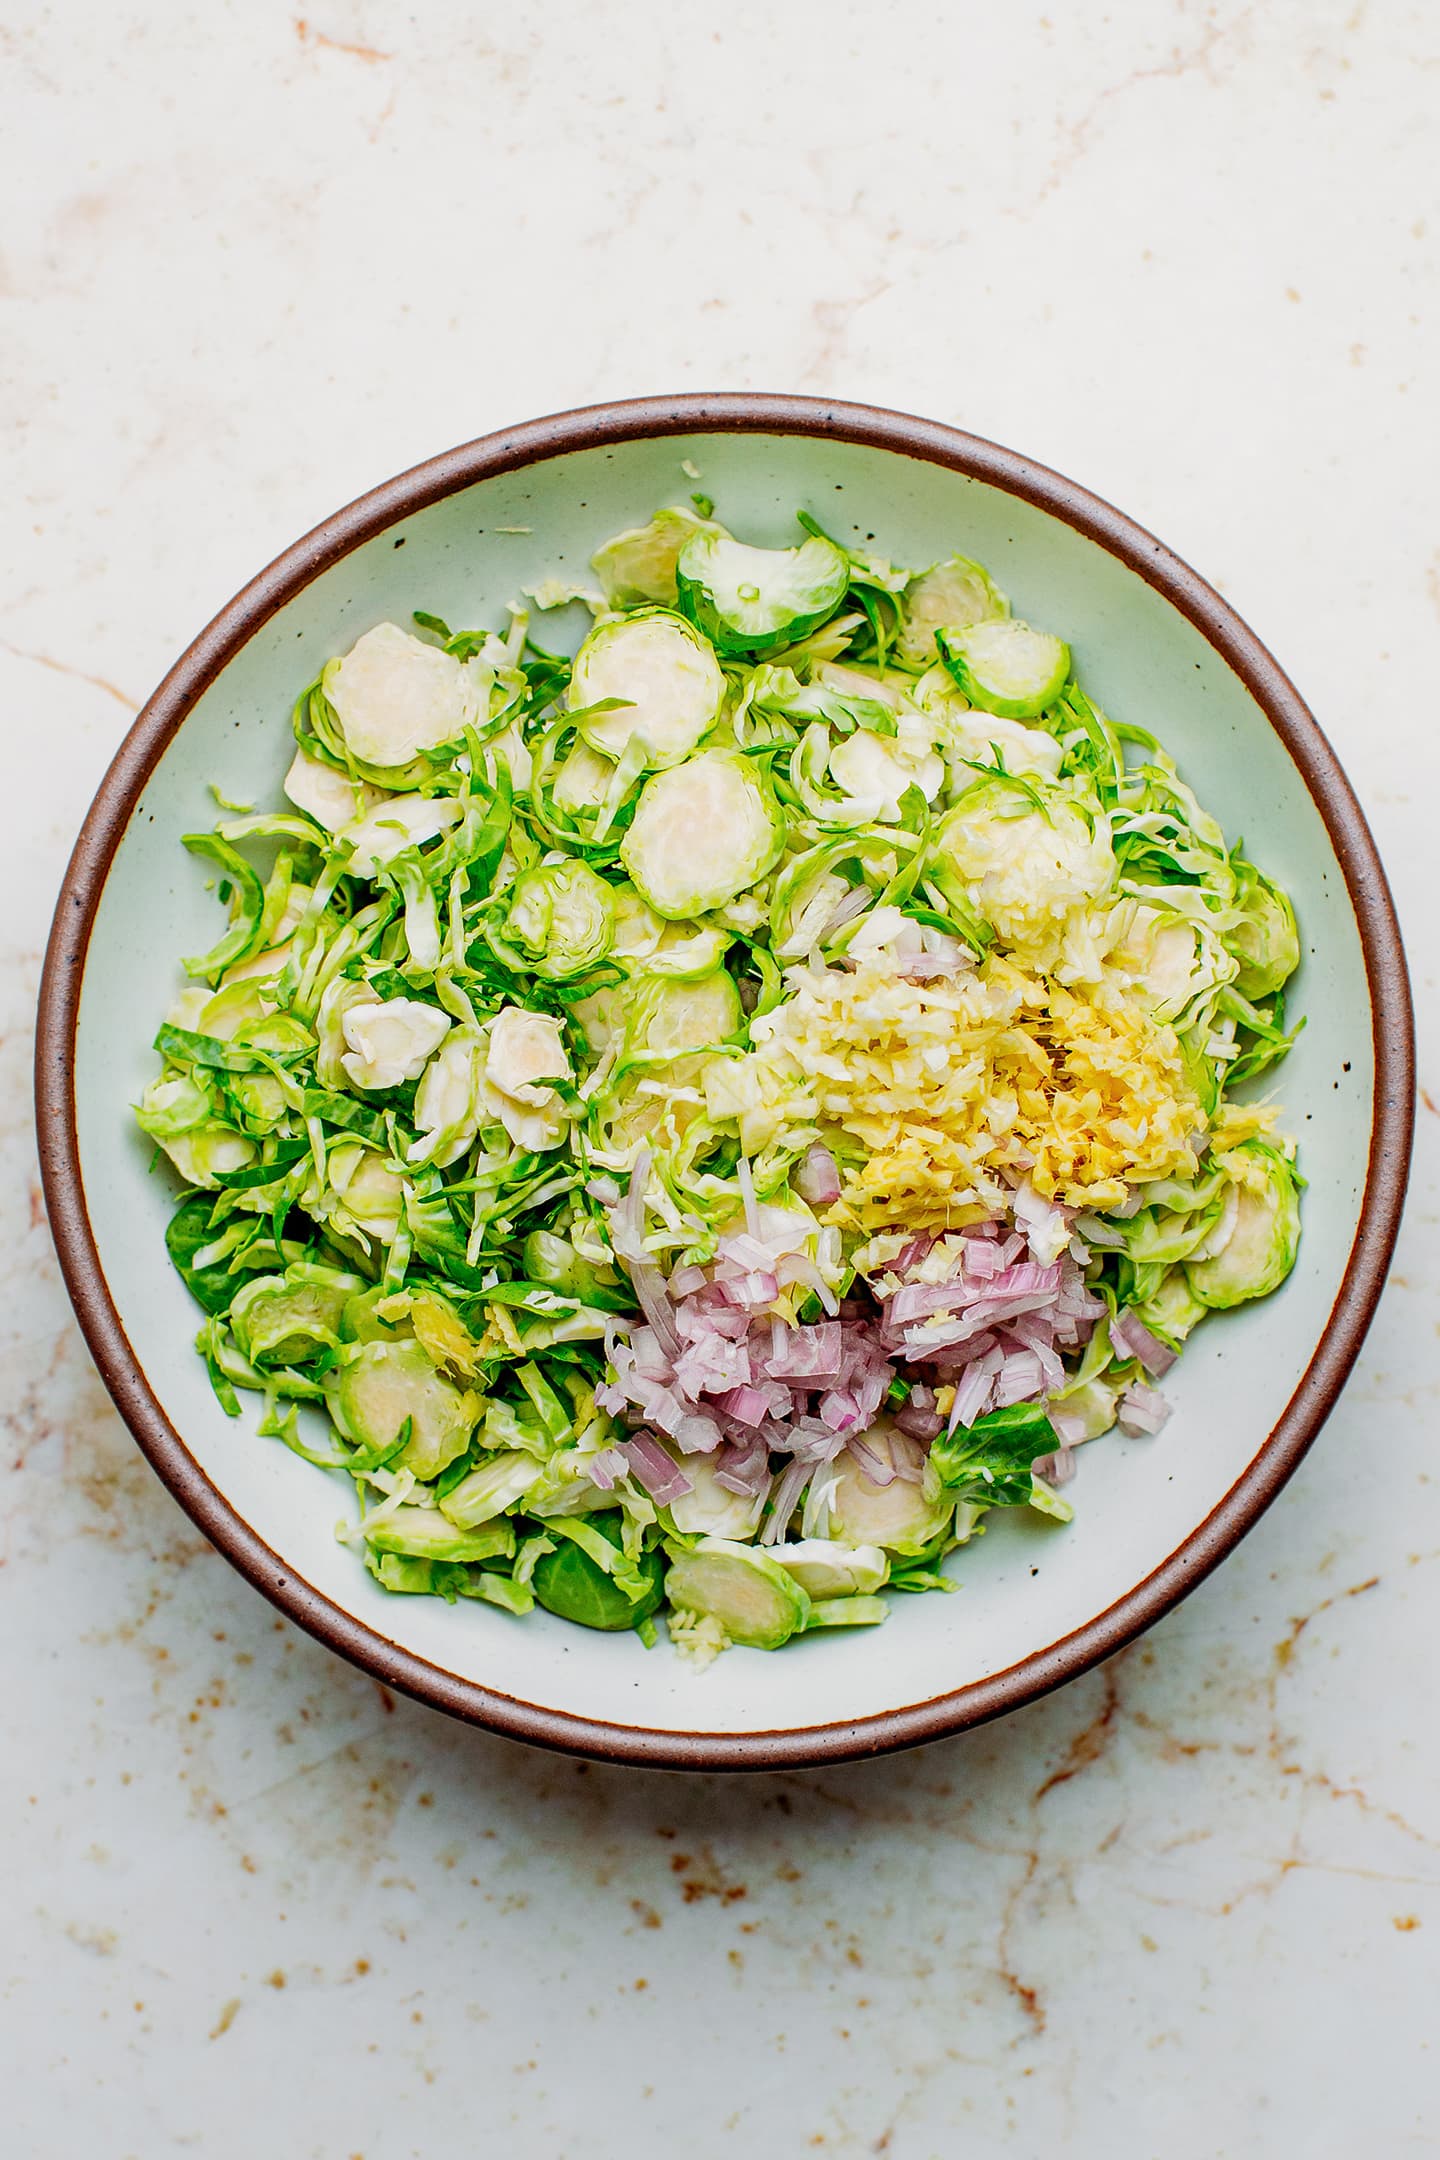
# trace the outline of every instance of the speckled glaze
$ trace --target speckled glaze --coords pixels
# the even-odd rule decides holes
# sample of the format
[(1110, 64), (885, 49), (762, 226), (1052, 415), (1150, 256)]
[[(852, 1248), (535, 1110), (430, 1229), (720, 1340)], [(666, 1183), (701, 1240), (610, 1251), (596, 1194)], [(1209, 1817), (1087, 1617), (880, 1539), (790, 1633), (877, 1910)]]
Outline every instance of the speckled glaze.
[[(1027, 459), (942, 426), (863, 406), (764, 396), (688, 396), (595, 407), (484, 438), (414, 469), (340, 512), (260, 574), (194, 643), (138, 718), (88, 816), (61, 894), (42, 987), (37, 1089), (46, 1196), (69, 1291), (106, 1385), (154, 1467), (202, 1530), (281, 1609), (383, 1681), (496, 1731), (617, 1761), (700, 1768), (789, 1766), (866, 1755), (956, 1732), (1030, 1700), (1123, 1646), (1203, 1578), (1271, 1502), (1318, 1430), (1357, 1355), (1387, 1268), (1407, 1178), (1413, 1087), (1412, 1025), (1400, 939), (1374, 847), (1346, 780), (1293, 686), (1230, 608), (1157, 541), (1104, 503)], [(210, 781), (231, 799), (273, 799), (285, 764), (290, 702), (322, 661), (377, 621), (423, 605), (455, 621), (491, 620), (520, 587), (552, 571), (578, 574), (599, 540), (700, 484), (746, 537), (780, 543), (799, 505), (900, 560), (923, 563), (957, 546), (987, 562), (1023, 612), (1069, 635), (1086, 685), (1115, 715), (1155, 729), (1203, 799), (1295, 895), (1306, 953), (1295, 996), (1309, 1023), (1279, 1082), (1310, 1182), (1300, 1265), (1276, 1298), (1203, 1329), (1170, 1384), (1177, 1411), (1159, 1440), (1108, 1439), (1082, 1455), (1072, 1530), (1003, 1520), (955, 1562), (960, 1595), (899, 1601), (885, 1629), (803, 1643), (774, 1658), (736, 1652), (699, 1680), (668, 1653), (534, 1619), (383, 1595), (333, 1535), (340, 1493), (293, 1457), (222, 1416), (190, 1347), (195, 1314), (162, 1249), (170, 1192), (126, 1114), (153, 1063), (148, 1044), (173, 985), (174, 957), (204, 913), (201, 870), (179, 850), (179, 836), (213, 817)]]

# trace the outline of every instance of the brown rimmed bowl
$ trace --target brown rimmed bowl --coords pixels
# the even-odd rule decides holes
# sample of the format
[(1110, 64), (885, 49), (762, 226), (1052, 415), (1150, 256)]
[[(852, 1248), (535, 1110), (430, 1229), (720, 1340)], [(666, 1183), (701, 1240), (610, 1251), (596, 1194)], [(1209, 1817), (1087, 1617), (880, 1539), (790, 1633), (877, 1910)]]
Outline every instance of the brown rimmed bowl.
[[(289, 549), (231, 602), (178, 661), (135, 722), (86, 817), (61, 891), (43, 977), (37, 1055), (38, 1136), (51, 1221), (69, 1293), (104, 1382), (158, 1476), (226, 1557), (285, 1614), (391, 1687), (508, 1736), (613, 1761), (677, 1768), (777, 1768), (856, 1758), (952, 1734), (1031, 1701), (1121, 1648), (1204, 1579), (1278, 1494), (1330, 1411), (1361, 1346), (1385, 1278), (1402, 1206), (1413, 1121), (1413, 1033), (1401, 937), (1372, 838), (1335, 755), (1286, 674), (1217, 593), (1148, 533), (1086, 490), (1018, 454), (936, 423), (860, 405), (775, 395), (683, 395), (612, 404), (541, 419), (438, 456), (360, 498)], [(665, 1648), (491, 1609), (385, 1595), (333, 1535), (340, 1496), (321, 1474), (220, 1412), (192, 1346), (197, 1313), (167, 1262), (161, 1234), (174, 1196), (129, 1115), (155, 1063), (149, 1042), (175, 987), (176, 955), (209, 935), (203, 871), (178, 841), (214, 818), (211, 782), (230, 800), (274, 800), (289, 753), (290, 703), (328, 657), (377, 621), (424, 607), (454, 622), (496, 621), (521, 588), (555, 572), (580, 579), (599, 540), (702, 487), (731, 527), (765, 544), (788, 542), (796, 508), (900, 561), (925, 563), (958, 549), (987, 563), (1021, 612), (1069, 637), (1087, 688), (1114, 714), (1157, 732), (1201, 797), (1294, 894), (1305, 943), (1294, 1003), (1309, 1019), (1279, 1086), (1309, 1180), (1300, 1264), (1280, 1294), (1202, 1329), (1170, 1381), (1176, 1414), (1157, 1440), (1106, 1439), (1083, 1454), (1070, 1529), (1004, 1520), (957, 1558), (958, 1596), (900, 1599), (885, 1628), (811, 1638), (775, 1656), (736, 1651), (698, 1678)]]

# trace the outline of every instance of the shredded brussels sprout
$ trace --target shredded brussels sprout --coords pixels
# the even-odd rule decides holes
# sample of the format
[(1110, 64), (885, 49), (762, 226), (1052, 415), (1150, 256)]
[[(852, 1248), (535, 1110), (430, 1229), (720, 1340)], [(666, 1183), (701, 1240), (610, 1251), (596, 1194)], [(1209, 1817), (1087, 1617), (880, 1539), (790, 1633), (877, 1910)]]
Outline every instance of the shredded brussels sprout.
[(539, 604), (585, 597), (598, 618), (573, 660), (535, 646), (518, 603), (504, 629), (454, 630), (431, 614), (370, 626), (298, 696), (294, 753), (265, 808), (185, 838), (226, 911), (217, 937), (194, 932), (135, 1120), (181, 1185), (165, 1244), (202, 1317), (196, 1344), (226, 1411), (261, 1397), (260, 1431), (346, 1481), (356, 1503), (339, 1533), (383, 1592), (462, 1599), (653, 1641), (658, 1614), (687, 1661), (886, 1619), (894, 1594), (956, 1588), (945, 1562), (1003, 1506), (1067, 1521), (1075, 1449), (1115, 1427), (1148, 1444), (1168, 1410), (1159, 1382), (1202, 1320), (1279, 1289), (1297, 1258), (1302, 1180), (1274, 1112), (1245, 1088), (1285, 1056), (1300, 939), (1290, 898), (1204, 811), (1138, 714), (1112, 721), (1084, 694), (1065, 641), (1018, 618), (985, 569), (962, 553), (909, 569), (840, 542), (802, 511), (794, 546), (757, 547), (728, 533), (700, 498), (611, 539), (593, 557), (601, 594), (544, 579)]

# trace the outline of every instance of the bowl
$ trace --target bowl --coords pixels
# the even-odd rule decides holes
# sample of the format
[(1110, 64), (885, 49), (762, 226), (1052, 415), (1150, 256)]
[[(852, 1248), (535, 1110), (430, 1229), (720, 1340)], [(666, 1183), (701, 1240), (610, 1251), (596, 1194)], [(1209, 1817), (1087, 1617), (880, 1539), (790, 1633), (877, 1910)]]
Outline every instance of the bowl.
[[(616, 1761), (676, 1767), (776, 1768), (853, 1758), (954, 1733), (1030, 1701), (1122, 1647), (1200, 1582), (1276, 1497), (1336, 1400), (1375, 1310), (1402, 1207), (1413, 1116), (1413, 1032), (1400, 935), (1375, 848), (1345, 775), (1293, 685), (1227, 603), (1157, 540), (1092, 494), (1026, 458), (947, 427), (865, 406), (789, 397), (727, 395), (638, 399), (545, 418), (441, 455), (363, 496), (292, 547), (234, 598), (177, 663), (141, 713), (100, 788), (64, 879), (44, 970), (37, 1061), (38, 1128), (50, 1215), (69, 1294), (105, 1384), (161, 1480), (229, 1560), (289, 1617), (384, 1682), (450, 1713), (520, 1739)], [(817, 1636), (772, 1656), (737, 1650), (700, 1675), (665, 1648), (490, 1608), (386, 1595), (334, 1536), (338, 1496), (319, 1473), (220, 1411), (192, 1345), (198, 1316), (162, 1244), (173, 1194), (129, 1116), (154, 1063), (150, 1039), (173, 990), (181, 924), (205, 922), (204, 868), (181, 850), (180, 835), (213, 822), (212, 781), (230, 800), (274, 800), (289, 754), (290, 704), (325, 659), (378, 621), (425, 607), (454, 622), (492, 621), (523, 586), (554, 571), (581, 576), (597, 543), (700, 485), (747, 539), (786, 544), (797, 505), (900, 560), (924, 564), (958, 547), (989, 565), (1017, 605), (1071, 639), (1086, 688), (1117, 717), (1154, 727), (1202, 798), (1295, 896), (1305, 951), (1294, 999), (1308, 1023), (1278, 1080), (1309, 1182), (1299, 1265), (1280, 1293), (1199, 1333), (1173, 1378), (1174, 1416), (1159, 1439), (1109, 1438), (1083, 1453), (1071, 1528), (1002, 1520), (954, 1561), (960, 1594), (899, 1600), (885, 1628)]]

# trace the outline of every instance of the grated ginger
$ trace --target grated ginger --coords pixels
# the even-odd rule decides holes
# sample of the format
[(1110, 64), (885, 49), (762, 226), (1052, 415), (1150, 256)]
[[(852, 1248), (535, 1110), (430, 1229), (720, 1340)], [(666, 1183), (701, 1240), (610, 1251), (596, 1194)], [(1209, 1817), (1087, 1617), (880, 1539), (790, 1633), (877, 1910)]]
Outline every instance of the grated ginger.
[(739, 1116), (742, 1145), (752, 1150), (806, 1126), (856, 1142), (866, 1158), (848, 1169), (830, 1220), (870, 1233), (900, 1221), (911, 1231), (952, 1228), (991, 1212), (1003, 1196), (1002, 1174), (1027, 1174), (1043, 1197), (1093, 1209), (1118, 1205), (1134, 1183), (1195, 1172), (1193, 1140), (1206, 1126), (1174, 1031), (1108, 984), (1093, 997), (1048, 981), (994, 954), (976, 973), (921, 983), (899, 976), (892, 957), (864, 956), (855, 970), (795, 968), (787, 976), (788, 1000), (753, 1024), (751, 1057), (721, 1073), (712, 1113)]

